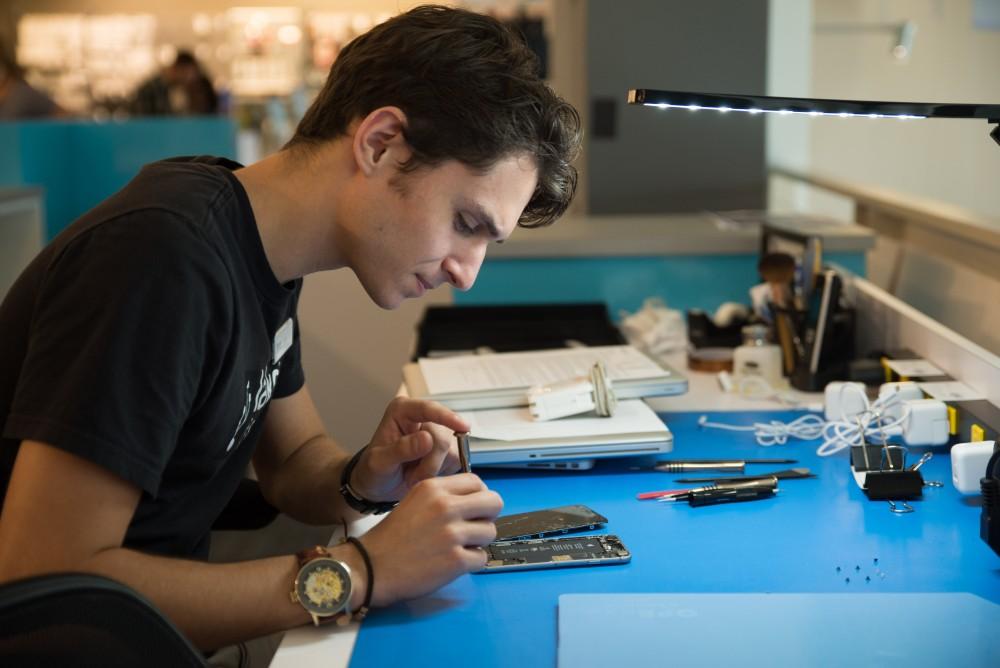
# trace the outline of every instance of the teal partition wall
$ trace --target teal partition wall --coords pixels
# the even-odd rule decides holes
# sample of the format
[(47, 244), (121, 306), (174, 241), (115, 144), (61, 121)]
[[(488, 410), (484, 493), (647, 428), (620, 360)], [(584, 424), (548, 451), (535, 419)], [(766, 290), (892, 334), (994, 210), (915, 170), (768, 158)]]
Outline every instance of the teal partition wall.
[(207, 154), (235, 158), (235, 123), (226, 117), (192, 117), (188, 118), (153, 118), (101, 123), (82, 120), (46, 120), (0, 123), (0, 185), (32, 185), (43, 187), (46, 218), (46, 240), (51, 239), (74, 219), (126, 184), (144, 164), (171, 156)]
[[(659, 296), (672, 308), (684, 311), (692, 307), (712, 311), (727, 300), (749, 304), (748, 288), (760, 281), (756, 267), (758, 259), (756, 254), (695, 255), (616, 257), (598, 257), (486, 260), (474, 287), (467, 292), (454, 291), (454, 303), (466, 305), (553, 303), (558, 302), (602, 302), (607, 304), (611, 316), (617, 320), (621, 310), (636, 312), (646, 297)], [(824, 256), (825, 261), (837, 264), (861, 276), (866, 274), (864, 252), (829, 253)]]

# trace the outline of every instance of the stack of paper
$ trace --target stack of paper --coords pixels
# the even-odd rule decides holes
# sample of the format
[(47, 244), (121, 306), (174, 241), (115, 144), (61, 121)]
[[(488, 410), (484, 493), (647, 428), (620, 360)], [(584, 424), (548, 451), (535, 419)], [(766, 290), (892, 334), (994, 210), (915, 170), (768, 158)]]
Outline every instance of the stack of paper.
[(651, 359), (632, 346), (619, 345), (478, 355), (431, 359), (425, 358), (404, 367), (404, 379), (410, 396), (436, 400), (456, 410), (469, 410), (523, 406), (527, 405), (527, 391), (530, 387), (549, 384), (587, 376), (595, 363), (599, 361), (604, 363), (618, 400), (679, 394), (687, 390), (687, 380), (675, 371)]

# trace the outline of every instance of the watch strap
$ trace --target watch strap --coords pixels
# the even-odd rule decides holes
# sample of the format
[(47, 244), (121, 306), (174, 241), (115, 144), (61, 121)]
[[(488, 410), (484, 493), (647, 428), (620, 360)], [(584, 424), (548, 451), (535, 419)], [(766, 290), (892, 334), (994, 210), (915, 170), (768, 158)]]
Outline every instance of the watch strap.
[(298, 565), (300, 569), (313, 560), (321, 558), (333, 558), (333, 557), (326, 547), (317, 545), (317, 546), (299, 551), (296, 555), (298, 561)]
[(352, 456), (342, 471), (340, 491), (345, 501), (352, 509), (363, 514), (382, 514), (394, 509), (398, 501), (381, 502), (371, 501), (358, 494), (352, 487), (350, 483), (351, 477), (354, 470), (368, 446), (366, 446)]

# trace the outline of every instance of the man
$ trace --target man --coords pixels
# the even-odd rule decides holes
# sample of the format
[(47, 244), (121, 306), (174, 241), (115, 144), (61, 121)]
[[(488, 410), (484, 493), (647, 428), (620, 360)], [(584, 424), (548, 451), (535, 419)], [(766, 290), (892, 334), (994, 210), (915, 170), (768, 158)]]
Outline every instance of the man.
[(0, 121), (4, 121), (31, 118), (40, 118), (64, 115), (63, 111), (49, 96), (35, 88), (25, 81), (23, 72), (13, 57), (9, 56), (5, 44), (0, 39)]
[(182, 115), (215, 114), (218, 109), (218, 99), (212, 84), (191, 52), (183, 50), (178, 52), (173, 63), (141, 84), (136, 91), (130, 105), (132, 113), (138, 115)]
[[(390, 309), (445, 282), (464, 290), (472, 286), (489, 243), (504, 241), (516, 227), (549, 224), (564, 211), (574, 192), (575, 172), (569, 163), (578, 145), (579, 117), (537, 78), (535, 59), (518, 39), (490, 17), (442, 7), (421, 7), (381, 24), (346, 47), (287, 148), (247, 168), (217, 158), (177, 159), (147, 166), (128, 186), (74, 223), (40, 254), (12, 288), (0, 309), (0, 423), (4, 427), (0, 449), (0, 581), (65, 569), (93, 572), (127, 583), (151, 599), (203, 650), (319, 620), (339, 606), (347, 613), (421, 595), (485, 564), (480, 547), (492, 541), (502, 501), (473, 474), (443, 475), (458, 471), (453, 432), (469, 425), (434, 402), (394, 399), (367, 447), (351, 459), (325, 434), (302, 374), (295, 309), (303, 274), (349, 267), (378, 306)], [(252, 461), (267, 500), (296, 519), (324, 525), (399, 501), (399, 505), (357, 543), (330, 547), (324, 577), (340, 574), (349, 600), (294, 601), (288, 596), (298, 573), (306, 578), (317, 554), (305, 553), (233, 564), (204, 564), (210, 526)]]

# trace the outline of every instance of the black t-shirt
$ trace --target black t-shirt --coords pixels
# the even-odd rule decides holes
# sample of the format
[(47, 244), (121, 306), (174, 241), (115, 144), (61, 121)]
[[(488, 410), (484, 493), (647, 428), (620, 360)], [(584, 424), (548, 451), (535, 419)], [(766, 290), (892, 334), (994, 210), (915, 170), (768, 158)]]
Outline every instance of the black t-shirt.
[(167, 160), (146, 166), (125, 188), (74, 222), (38, 255), (12, 287), (0, 308), (0, 500), (5, 496), (18, 446), (23, 439), (42, 441), (92, 461), (141, 488), (142, 496), (125, 538), (125, 546), (159, 554), (206, 557), (210, 527), (241, 481), (257, 441), (270, 399), (291, 395), (303, 386), (296, 308), (302, 280), (281, 285), (269, 267), (246, 193), (231, 171), (240, 165), (221, 159), (201, 157)]

